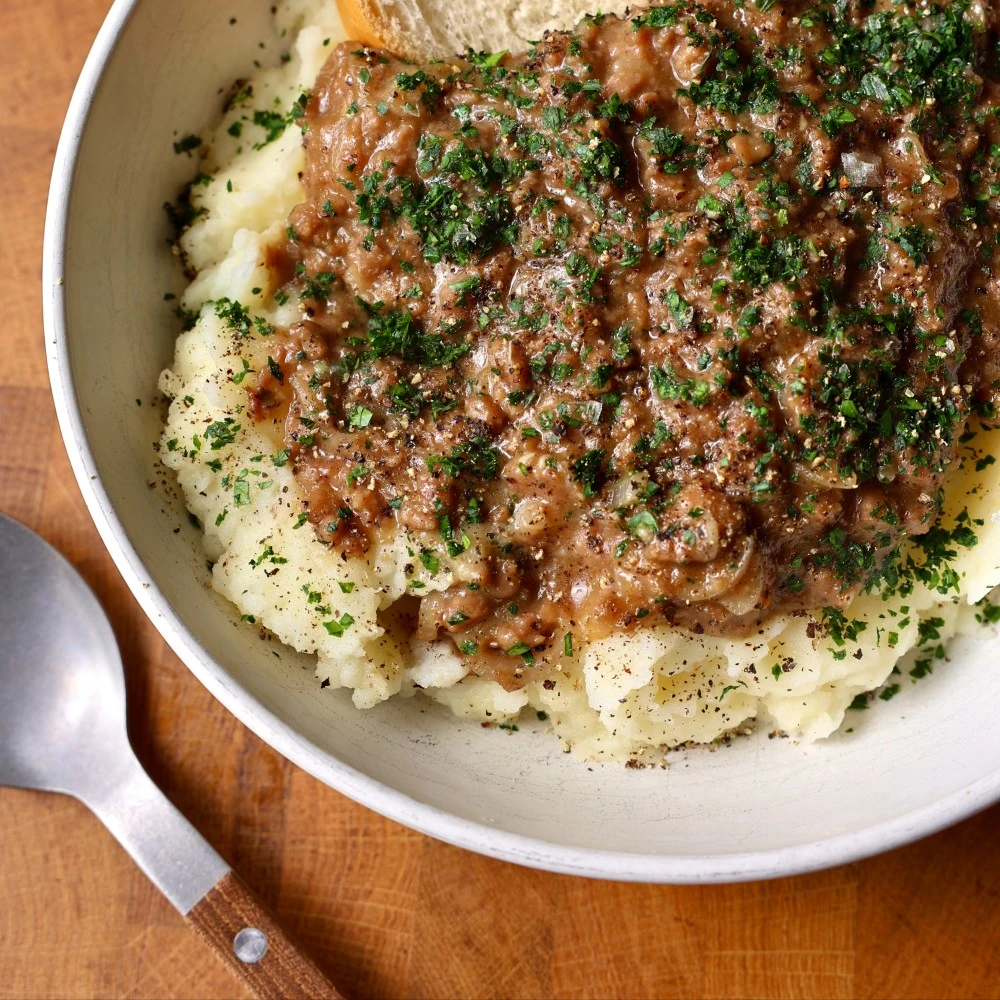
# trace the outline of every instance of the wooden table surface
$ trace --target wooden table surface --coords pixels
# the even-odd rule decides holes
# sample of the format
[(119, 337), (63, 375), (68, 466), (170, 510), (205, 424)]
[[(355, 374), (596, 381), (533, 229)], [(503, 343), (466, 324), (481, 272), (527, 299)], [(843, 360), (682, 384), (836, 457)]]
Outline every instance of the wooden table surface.
[[(39, 271), (45, 193), (59, 127), (79, 69), (109, 0), (1, 0), (0, 132), (0, 298), (4, 311), (0, 373), (0, 509), (32, 526), (66, 553), (94, 588), (115, 625), (128, 675), (132, 733), (141, 759), (170, 797), (272, 907), (349, 997), (595, 997), (994, 998), (1000, 996), (1000, 813), (997, 807), (942, 834), (875, 859), (808, 876), (739, 886), (659, 887), (592, 882), (520, 869), (440, 844), (370, 813), (294, 768), (234, 720), (189, 674), (142, 615), (103, 549), (78, 493), (55, 423), (43, 359)], [(237, 997), (245, 995), (85, 808), (66, 798), (0, 788), (0, 997)]]

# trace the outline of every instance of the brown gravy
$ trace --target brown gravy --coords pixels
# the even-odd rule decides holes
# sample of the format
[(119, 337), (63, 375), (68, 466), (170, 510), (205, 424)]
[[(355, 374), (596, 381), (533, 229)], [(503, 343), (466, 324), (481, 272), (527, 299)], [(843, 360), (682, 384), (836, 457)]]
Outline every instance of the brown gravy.
[(989, 418), (997, 381), (997, 300), (993, 270), (1000, 149), (988, 53), (997, 15), (990, 4), (980, 24), (957, 3), (928, 14), (891, 4), (744, 4), (708, 0), (585, 20), (574, 32), (551, 35), (525, 55), (474, 55), (418, 68), (348, 42), (334, 51), (306, 107), (307, 199), (290, 218), (285, 294), (301, 297), (305, 319), (274, 338), (272, 362), (252, 389), (256, 417), (280, 423), (318, 537), (345, 554), (366, 550), (379, 526), (394, 520), (413, 535), (414, 576), (454, 571), (447, 589), (421, 597), (418, 635), (450, 633), (474, 670), (514, 687), (584, 642), (618, 630), (669, 621), (697, 630), (745, 634), (774, 612), (844, 606), (860, 590), (893, 578), (902, 540), (928, 531), (938, 514), (940, 484), (973, 412)]

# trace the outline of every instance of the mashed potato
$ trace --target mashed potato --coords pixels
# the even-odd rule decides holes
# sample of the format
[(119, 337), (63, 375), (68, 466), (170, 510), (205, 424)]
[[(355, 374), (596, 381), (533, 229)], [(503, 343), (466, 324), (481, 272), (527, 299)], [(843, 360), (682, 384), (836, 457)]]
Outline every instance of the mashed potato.
[(302, 510), (302, 498), (281, 444), (249, 417), (244, 377), (267, 365), (267, 338), (233, 336), (240, 324), (290, 325), (300, 317), (297, 302), (275, 300), (280, 280), (268, 266), (269, 250), (285, 240), (286, 217), (302, 196), (299, 176), (304, 166), (300, 132), (290, 112), (342, 35), (333, 2), (293, 0), (277, 6), (278, 31), (293, 41), (288, 62), (257, 72), (204, 142), (203, 181), (192, 188), (191, 204), (199, 212), (179, 242), (196, 277), (184, 295), (183, 307), (197, 322), (178, 338), (173, 366), (161, 377), (161, 390), (173, 400), (161, 443), (162, 460), (177, 476), (190, 509), (202, 523), (215, 586), (248, 621), (264, 625), (283, 642), (317, 656), (317, 676), (334, 688), (349, 688), (357, 708), (369, 708), (390, 697), (420, 692), (468, 720), (508, 723), (526, 709), (548, 719), (565, 746), (583, 758), (622, 760), (691, 741), (706, 743), (761, 717), (789, 735), (811, 741), (836, 731), (853, 699), (882, 685), (905, 653), (931, 640), (936, 646), (973, 618), (967, 607), (984, 599), (1000, 578), (1000, 485), (993, 465), (977, 464), (976, 457), (1000, 450), (1000, 432), (984, 431), (966, 446), (965, 458), (948, 479), (944, 528), (973, 524), (979, 544), (957, 547), (950, 565), (959, 577), (959, 595), (941, 596), (931, 572), (905, 596), (858, 598), (840, 620), (819, 614), (775, 618), (750, 639), (712, 638), (664, 626), (617, 634), (577, 651), (575, 667), (514, 692), (469, 674), (446, 644), (421, 644), (387, 631), (384, 614), (418, 578), (427, 589), (445, 589), (450, 573), (425, 574), (405, 533), (380, 541), (364, 557), (345, 559), (317, 542)]

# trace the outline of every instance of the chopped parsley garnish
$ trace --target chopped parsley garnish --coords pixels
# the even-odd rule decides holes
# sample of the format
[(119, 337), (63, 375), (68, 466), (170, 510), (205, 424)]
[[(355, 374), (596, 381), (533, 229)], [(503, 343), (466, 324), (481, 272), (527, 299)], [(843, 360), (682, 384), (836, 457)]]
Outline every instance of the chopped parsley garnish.
[(374, 415), (372, 411), (360, 405), (354, 407), (349, 415), (349, 427), (352, 431), (368, 427)]
[(233, 443), (240, 428), (240, 424), (231, 417), (227, 417), (222, 420), (211, 423), (204, 431), (205, 439), (211, 443), (211, 451), (219, 450)]
[(592, 449), (571, 463), (571, 470), (573, 478), (580, 486), (585, 497), (590, 498), (595, 497), (603, 482), (605, 474), (603, 465), (606, 452), (602, 449)]
[(488, 437), (478, 437), (454, 446), (448, 455), (431, 455), (426, 460), (427, 467), (434, 473), (439, 471), (450, 477), (468, 476), (488, 480), (496, 478), (499, 469), (500, 455)]
[(173, 143), (173, 147), (175, 154), (189, 153), (203, 145), (200, 137), (191, 133), (180, 140)]
[(427, 367), (436, 367), (450, 364), (462, 357), (470, 350), (471, 344), (466, 341), (448, 341), (438, 333), (425, 333), (408, 311), (398, 310), (385, 313), (373, 313), (368, 319), (368, 356), (375, 360), (388, 356), (394, 356), (411, 363)]
[(329, 635), (336, 637), (342, 637), (355, 620), (349, 613), (343, 613), (339, 619), (335, 619), (323, 623), (323, 626)]

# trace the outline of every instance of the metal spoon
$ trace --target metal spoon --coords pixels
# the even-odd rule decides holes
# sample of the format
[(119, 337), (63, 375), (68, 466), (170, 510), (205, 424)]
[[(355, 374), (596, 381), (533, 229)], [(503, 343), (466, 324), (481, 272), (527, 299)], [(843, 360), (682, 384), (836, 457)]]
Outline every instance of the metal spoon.
[(0, 514), (0, 756), (0, 785), (60, 792), (74, 796), (91, 809), (172, 904), (259, 997), (341, 998), (315, 965), (287, 939), (269, 913), (215, 851), (155, 786), (136, 758), (127, 738), (124, 676), (116, 640), (102, 608), (81, 577), (59, 553), (30, 530)]

